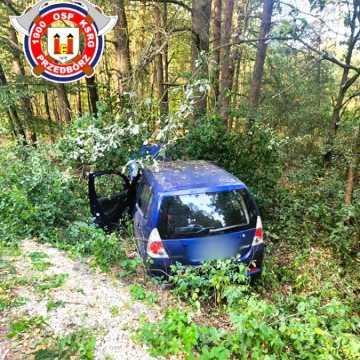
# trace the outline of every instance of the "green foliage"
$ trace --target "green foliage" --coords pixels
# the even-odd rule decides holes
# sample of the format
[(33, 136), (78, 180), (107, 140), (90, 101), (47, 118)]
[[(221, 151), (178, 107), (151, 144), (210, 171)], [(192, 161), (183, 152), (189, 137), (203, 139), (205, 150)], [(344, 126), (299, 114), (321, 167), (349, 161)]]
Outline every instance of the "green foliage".
[(33, 252), (29, 255), (31, 259), (32, 265), (34, 269), (39, 271), (43, 271), (47, 269), (51, 266), (51, 264), (48, 260), (48, 255), (42, 252), (38, 252), (36, 251), (34, 252)]
[(20, 337), (23, 333), (28, 332), (33, 329), (35, 328), (39, 328), (43, 327), (45, 323), (45, 319), (41, 316), (37, 316), (33, 317), (25, 317), (23, 318), (10, 323), (9, 326), (9, 330), (7, 336), (9, 338)]
[(360, 342), (356, 334), (360, 319), (350, 315), (350, 309), (337, 300), (322, 305), (317, 297), (304, 297), (290, 298), (279, 304), (274, 305), (254, 295), (246, 296), (242, 295), (232, 302), (229, 309), (232, 329), (227, 331), (204, 327), (196, 324), (188, 313), (178, 310), (167, 310), (163, 319), (158, 323), (144, 324), (138, 333), (138, 338), (143, 341), (151, 347), (151, 353), (156, 356), (183, 353), (186, 359), (224, 359), (237, 358), (242, 359), (249, 358), (257, 360), (268, 358), (294, 359), (345, 359), (354, 360), (358, 358)]
[(35, 284), (35, 288), (40, 292), (46, 292), (49, 290), (57, 288), (62, 286), (65, 282), (68, 276), (68, 274), (56, 274), (58, 275), (53, 275), (45, 276), (42, 278), (36, 279)]
[[(78, 255), (87, 256), (93, 256), (93, 264), (100, 267), (104, 271), (108, 271), (112, 265), (121, 265), (125, 274), (134, 273), (140, 261), (138, 258), (131, 259), (127, 257), (117, 234), (108, 234), (85, 221), (88, 210), (87, 196), (85, 192), (85, 182), (80, 182), (68, 169), (64, 171), (53, 161), (48, 159), (53, 154), (44, 148), (37, 150), (19, 147), (2, 152), (0, 156), (0, 209), (3, 214), (0, 221), (1, 246), (14, 246), (20, 239), (36, 236), (42, 241), (47, 241)], [(42, 272), (51, 265), (42, 254), (33, 252), (30, 256), (34, 268)]]
[(323, 169), (314, 161), (310, 159), (303, 162), (303, 168), (290, 171), (286, 180), (287, 184), (278, 195), (278, 205), (274, 210), (272, 216), (274, 220), (269, 226), (273, 236), (281, 239), (286, 232), (286, 241), (304, 247), (304, 244), (314, 243), (329, 246), (340, 256), (348, 260), (352, 257), (357, 248), (358, 240), (357, 235), (360, 231), (360, 224), (358, 220), (360, 215), (360, 190), (356, 188), (353, 195), (354, 199), (352, 206), (347, 207), (344, 203), (344, 186), (342, 177), (336, 172)]
[[(26, 303), (26, 299), (18, 296), (14, 291), (17, 286), (25, 283), (24, 279), (18, 276), (17, 276), (15, 267), (12, 265), (11, 261), (7, 259), (2, 259), (0, 256), (0, 276), (1, 280), (0, 285), (0, 311), (14, 307), (20, 306)], [(5, 249), (0, 247), (0, 255), (3, 255), (5, 252), (8, 256), (13, 255), (19, 255), (18, 250), (11, 248), (6, 247)]]
[(20, 147), (3, 151), (0, 155), (0, 210), (2, 214), (0, 221), (0, 237), (2, 242), (13, 243), (28, 237), (38, 237), (42, 240), (48, 240), (53, 237), (55, 228), (64, 226), (70, 221), (77, 218), (85, 208), (84, 200), (85, 196), (75, 195), (78, 193), (82, 194), (82, 190), (77, 181), (67, 173), (62, 171), (47, 158), (44, 151)]
[(118, 234), (114, 233), (108, 234), (101, 229), (81, 221), (78, 221), (71, 224), (61, 236), (59, 239), (60, 246), (70, 250), (74, 253), (80, 255), (93, 255), (93, 264), (100, 267), (101, 271), (109, 271), (111, 266), (116, 265), (120, 266), (126, 274), (134, 273), (140, 262), (138, 258), (132, 259), (128, 258), (125, 252), (124, 247), (125, 239), (121, 239)]
[(85, 330), (80, 330), (65, 336), (55, 339), (55, 343), (48, 348), (39, 350), (35, 352), (34, 357), (37, 360), (68, 360), (76, 358), (83, 360), (90, 360), (94, 359), (96, 340), (95, 336), (90, 333), (92, 332)]
[[(221, 337), (222, 332), (214, 328), (209, 328), (200, 326), (193, 322), (191, 316), (186, 312), (180, 309), (170, 309), (166, 311), (164, 318), (158, 324), (150, 323), (145, 323), (138, 332), (137, 337), (150, 346), (150, 353), (154, 356), (166, 356), (172, 354), (185, 354), (185, 359), (195, 359), (194, 351), (199, 350), (204, 352), (204, 357), (195, 357), (199, 359), (229, 359), (228, 352), (224, 347), (213, 347), (209, 352), (209, 345), (218, 342)], [(214, 354), (223, 353), (222, 357), (215, 357)]]
[(50, 311), (58, 308), (59, 307), (63, 306), (66, 303), (60, 300), (56, 301), (51, 299), (47, 302), (47, 311)]
[(127, 163), (129, 156), (139, 149), (142, 144), (147, 138), (146, 124), (133, 119), (123, 118), (118, 114), (114, 119), (111, 113), (102, 105), (99, 110), (99, 114), (96, 118), (89, 114), (77, 119), (66, 131), (66, 135), (58, 142), (59, 155), (66, 163), (73, 166), (86, 165), (91, 165), (105, 169), (111, 169), (116, 168)]
[(134, 285), (130, 285), (130, 294), (132, 298), (132, 299), (137, 300), (144, 301), (145, 303), (152, 304), (156, 303), (158, 299), (157, 295), (153, 292), (145, 289), (141, 286), (136, 284), (132, 284)]
[(200, 306), (200, 302), (213, 303), (217, 305), (224, 301), (231, 299), (232, 292), (247, 292), (249, 279), (246, 274), (246, 267), (236, 259), (216, 260), (208, 261), (197, 267), (186, 266), (178, 264), (172, 267), (172, 274), (168, 280), (175, 285), (173, 292), (182, 298)]
[(269, 213), (274, 202), (276, 201), (277, 185), (278, 180), (282, 172), (282, 166), (281, 149), (285, 142), (269, 127), (261, 124), (256, 124), (250, 132), (241, 131), (243, 132), (228, 131), (221, 120), (215, 118), (205, 121), (193, 129), (171, 149), (171, 155), (176, 158), (191, 159), (199, 159), (211, 161), (216, 163), (244, 181), (254, 192), (258, 200), (261, 207)]

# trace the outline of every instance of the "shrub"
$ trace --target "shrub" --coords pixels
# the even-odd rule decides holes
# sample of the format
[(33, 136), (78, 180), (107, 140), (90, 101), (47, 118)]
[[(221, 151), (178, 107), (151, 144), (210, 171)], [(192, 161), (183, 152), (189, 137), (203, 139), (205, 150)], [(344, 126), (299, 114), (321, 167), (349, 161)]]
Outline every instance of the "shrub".
[(256, 124), (251, 132), (228, 131), (221, 120), (216, 119), (209, 119), (191, 130), (184, 138), (180, 139), (177, 143), (169, 152), (174, 158), (191, 159), (199, 159), (213, 161), (238, 177), (248, 185), (254, 192), (262, 209), (270, 213), (271, 208), (276, 200), (277, 183), (282, 172), (283, 161), (281, 155), (282, 145), (286, 142), (278, 137), (272, 129), (263, 124)]
[[(172, 354), (184, 353), (186, 359), (229, 359), (229, 352), (225, 347), (217, 348), (216, 345), (222, 338), (222, 332), (214, 328), (200, 326), (193, 322), (190, 314), (179, 309), (170, 309), (166, 311), (164, 318), (158, 324), (154, 323), (148, 323), (144, 324), (137, 334), (138, 339), (143, 341), (150, 346), (150, 354), (154, 356), (166, 356)], [(194, 351), (204, 353), (205, 357), (199, 356), (195, 357)], [(221, 357), (213, 356), (222, 353)]]
[(195, 267), (178, 264), (172, 267), (173, 274), (169, 277), (170, 282), (175, 285), (173, 292), (182, 298), (200, 306), (200, 302), (204, 302), (213, 303), (217, 305), (231, 297), (231, 291), (242, 292), (246, 292), (248, 287), (248, 278), (246, 274), (246, 267), (234, 259), (228, 259), (224, 260), (215, 260), (204, 262), (201, 266)]
[(231, 329), (227, 331), (198, 325), (192, 319), (191, 315), (183, 311), (171, 309), (167, 311), (163, 319), (158, 323), (144, 324), (138, 332), (138, 338), (150, 346), (151, 354), (156, 356), (182, 353), (186, 359), (227, 359), (234, 358), (245, 359), (250, 358), (256, 360), (269, 358), (294, 359), (325, 359), (354, 360), (358, 358), (360, 342), (356, 334), (359, 324), (359, 319), (351, 316), (349, 308), (338, 301), (335, 301), (322, 305), (318, 298), (310, 297), (291, 298), (287, 301), (283, 299), (283, 304), (274, 305), (254, 295), (238, 297), (237, 301), (233, 303), (230, 309)]
[(57, 144), (59, 158), (64, 162), (74, 167), (89, 165), (102, 168), (100, 170), (117, 168), (126, 164), (132, 154), (138, 150), (143, 143), (149, 136), (146, 123), (142, 123), (133, 119), (125, 119), (118, 115), (114, 119), (104, 106), (100, 106), (99, 113), (97, 117), (87, 114), (73, 122), (66, 131), (65, 135)]
[(54, 228), (65, 226), (68, 222), (83, 216), (85, 195), (79, 182), (65, 171), (61, 171), (58, 166), (49, 160), (44, 148), (38, 150), (20, 147), (3, 151), (0, 156), (0, 205), (1, 217), (0, 236), (3, 242), (11, 243), (26, 237), (37, 237), (46, 241), (53, 236)]

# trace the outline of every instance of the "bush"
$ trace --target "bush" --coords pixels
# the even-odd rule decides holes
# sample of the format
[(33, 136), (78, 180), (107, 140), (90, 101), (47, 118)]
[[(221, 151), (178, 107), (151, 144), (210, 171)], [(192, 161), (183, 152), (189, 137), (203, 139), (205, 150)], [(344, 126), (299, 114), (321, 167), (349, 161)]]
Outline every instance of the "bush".
[(215, 119), (209, 119), (193, 129), (171, 149), (170, 153), (174, 158), (191, 159), (199, 159), (212, 161), (224, 168), (238, 177), (248, 185), (253, 191), (263, 211), (267, 213), (271, 214), (271, 209), (276, 202), (277, 184), (282, 172), (283, 162), (281, 156), (281, 150), (285, 140), (281, 140), (272, 129), (262, 124), (256, 124), (251, 132), (228, 131), (221, 120)]
[(199, 307), (201, 302), (211, 303), (218, 305), (224, 301), (231, 301), (232, 293), (243, 293), (247, 291), (249, 281), (246, 272), (246, 268), (243, 264), (233, 261), (236, 259), (229, 259), (225, 260), (216, 260), (208, 261), (197, 267), (187, 266), (179, 264), (175, 265), (172, 269), (173, 275), (170, 276), (169, 280), (175, 287), (173, 291), (178, 296), (195, 304)]
[(9, 149), (1, 154), (0, 159), (0, 210), (2, 214), (0, 221), (0, 235), (2, 243), (12, 245), (25, 238), (34, 237), (41, 241), (49, 242), (63, 249), (69, 250), (78, 255), (93, 256), (93, 263), (98, 266), (104, 271), (108, 271), (112, 265), (122, 264), (126, 271), (134, 271), (139, 261), (128, 259), (122, 247), (117, 234), (107, 234), (102, 230), (86, 222), (90, 217), (87, 195), (85, 191), (86, 185), (67, 170), (62, 170), (55, 161), (49, 159), (51, 154), (44, 148), (36, 149), (19, 147)]
[(192, 321), (191, 315), (183, 311), (169, 309), (159, 323), (144, 324), (138, 332), (138, 338), (150, 346), (151, 354), (156, 356), (182, 353), (186, 359), (228, 359), (232, 358), (245, 359), (250, 358), (255, 360), (276, 358), (287, 359), (325, 359), (354, 360), (358, 358), (360, 347), (360, 342), (356, 334), (359, 324), (359, 318), (352, 317), (349, 308), (335, 300), (323, 305), (315, 297), (307, 297), (291, 298), (276, 306), (254, 295), (238, 297), (237, 301), (233, 302), (230, 309), (231, 329), (227, 331), (199, 325)]
[(58, 152), (58, 156), (67, 164), (73, 167), (86, 166), (98, 167), (101, 170), (118, 168), (124, 165), (128, 162), (130, 156), (135, 153), (149, 136), (146, 123), (142, 123), (129, 119), (124, 119), (119, 115), (113, 119), (107, 111), (105, 107), (101, 106), (97, 117), (87, 114), (73, 122), (66, 132), (64, 137), (57, 143)]
[[(166, 311), (164, 318), (158, 324), (150, 323), (145, 323), (136, 336), (150, 346), (150, 354), (154, 356), (166, 356), (172, 354), (185, 354), (185, 359), (229, 359), (229, 351), (224, 347), (216, 347), (215, 344), (219, 342), (222, 337), (222, 332), (214, 328), (210, 328), (198, 325), (192, 321), (191, 315), (180, 309), (170, 309)], [(199, 356), (195, 356), (194, 351), (204, 353), (205, 357)]]
[(0, 236), (3, 241), (8, 243), (15, 242), (26, 237), (37, 237), (43, 240), (47, 240), (52, 237), (55, 228), (64, 227), (71, 221), (84, 216), (86, 196), (84, 190), (79, 182), (66, 171), (61, 171), (59, 167), (48, 159), (45, 149), (36, 150), (29, 148), (20, 147), (6, 150), (1, 153), (0, 158), (0, 210), (2, 215), (0, 221)]

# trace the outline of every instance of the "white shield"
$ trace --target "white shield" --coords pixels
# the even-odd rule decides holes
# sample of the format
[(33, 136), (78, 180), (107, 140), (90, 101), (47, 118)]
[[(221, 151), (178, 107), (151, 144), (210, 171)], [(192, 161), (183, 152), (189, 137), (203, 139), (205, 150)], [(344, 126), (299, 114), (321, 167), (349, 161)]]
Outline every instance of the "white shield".
[(48, 52), (49, 56), (61, 63), (65, 63), (75, 58), (79, 54), (80, 43), (79, 28), (49, 28), (47, 36), (48, 48)]

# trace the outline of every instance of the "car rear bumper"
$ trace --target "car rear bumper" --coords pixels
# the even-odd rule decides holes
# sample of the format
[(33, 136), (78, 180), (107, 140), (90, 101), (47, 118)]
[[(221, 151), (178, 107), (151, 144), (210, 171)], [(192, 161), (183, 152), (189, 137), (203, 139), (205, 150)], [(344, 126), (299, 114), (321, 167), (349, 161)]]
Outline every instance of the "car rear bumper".
[[(251, 246), (249, 250), (242, 256), (235, 260), (236, 261), (249, 265), (249, 269), (248, 274), (250, 277), (261, 274), (265, 247), (263, 243), (255, 246)], [(180, 259), (170, 257), (165, 259), (152, 259), (148, 261), (146, 265), (148, 269), (151, 274), (160, 275), (171, 275), (171, 266), (177, 263), (182, 263), (183, 265), (196, 266), (202, 265), (199, 263), (190, 263), (184, 262)]]

